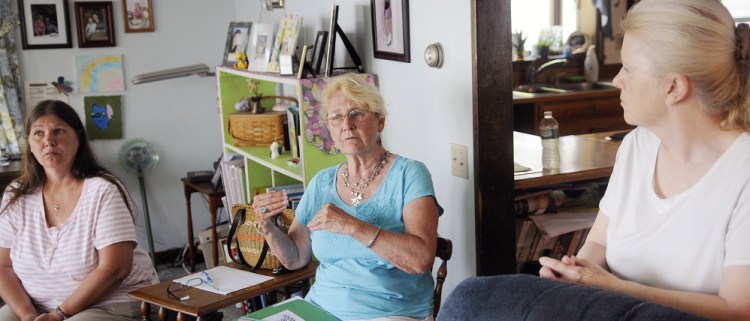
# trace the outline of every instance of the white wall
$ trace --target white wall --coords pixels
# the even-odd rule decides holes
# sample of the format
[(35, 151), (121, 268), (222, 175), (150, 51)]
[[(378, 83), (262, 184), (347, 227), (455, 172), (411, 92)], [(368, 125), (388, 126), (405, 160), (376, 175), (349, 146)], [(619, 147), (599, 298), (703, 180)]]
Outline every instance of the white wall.
[[(411, 64), (373, 58), (370, 4), (369, 0), (339, 1), (339, 23), (354, 45), (363, 61), (367, 72), (375, 73), (389, 113), (384, 134), (384, 143), (392, 152), (423, 161), (432, 173), (438, 200), (445, 210), (438, 227), (440, 234), (451, 239), (454, 244), (453, 257), (449, 263), (446, 291), (450, 292), (460, 281), (476, 274), (476, 257), (474, 233), (474, 215), (473, 160), (469, 162), (470, 181), (450, 175), (450, 143), (469, 146), (469, 155), (473, 155), (472, 90), (472, 67), (470, 1), (437, 0), (433, 1), (410, 1), (409, 14), (410, 24)], [(302, 34), (298, 45), (313, 45), (316, 31), (328, 29), (332, 1), (285, 1), (287, 7), (270, 11), (261, 8), (260, 1), (237, 0), (237, 20), (275, 24), (284, 14), (291, 13), (303, 16)], [(440, 42), (445, 49), (446, 61), (441, 69), (428, 68), (423, 58), (424, 49), (433, 42)], [(338, 58), (343, 59), (345, 50), (340, 40), (336, 46)], [(337, 66), (348, 65), (342, 61)]]
[[(137, 178), (124, 172), (117, 163), (117, 154), (126, 141), (135, 138), (142, 138), (152, 143), (160, 156), (160, 164), (146, 176), (145, 181), (156, 251), (183, 246), (187, 243), (186, 222), (186, 205), (180, 178), (185, 176), (187, 171), (209, 169), (221, 153), (218, 116), (216, 104), (216, 83), (214, 77), (201, 78), (194, 76), (131, 86), (129, 79), (141, 73), (199, 63), (204, 63), (213, 66), (220, 64), (224, 48), (228, 23), (234, 15), (234, 4), (226, 1), (193, 1), (189, 6), (178, 0), (154, 1), (155, 33), (125, 33), (123, 28), (121, 1), (113, 1), (116, 47), (94, 48), (78, 48), (75, 27), (73, 2), (69, 2), (71, 18), (71, 27), (74, 49), (23, 50), (20, 55), (22, 76), (27, 81), (52, 81), (61, 75), (77, 84), (75, 77), (74, 55), (119, 54), (123, 56), (126, 91), (121, 93), (107, 93), (102, 95), (123, 95), (123, 140), (95, 140), (90, 143), (102, 163), (124, 180), (140, 212), (138, 219), (139, 242), (143, 248), (148, 249), (144, 220), (142, 200)], [(192, 197), (195, 231), (209, 226), (207, 204), (197, 193)], [(72, 93), (69, 97), (71, 105), (83, 116), (83, 94)]]
[[(445, 289), (447, 295), (461, 280), (476, 274), (474, 229), (473, 160), (469, 161), (470, 180), (450, 176), (450, 143), (469, 146), (469, 155), (473, 155), (472, 120), (472, 67), (470, 1), (411, 1), (409, 9), (411, 50), (411, 64), (373, 58), (369, 0), (340, 2), (339, 23), (354, 44), (368, 71), (377, 74), (378, 83), (390, 113), (384, 133), (384, 143), (392, 152), (423, 161), (432, 173), (438, 200), (445, 210), (439, 225), (439, 233), (453, 240), (454, 248)], [(160, 153), (161, 163), (146, 179), (149, 205), (157, 251), (180, 246), (186, 243), (184, 199), (180, 179), (189, 170), (207, 169), (220, 152), (214, 79), (193, 77), (129, 86), (123, 94), (125, 140), (111, 141), (93, 141), (94, 148), (105, 165), (122, 175), (140, 208), (141, 201), (136, 177), (124, 175), (117, 164), (115, 155), (126, 139), (143, 138), (154, 143)], [(82, 49), (28, 50), (22, 52), (22, 73), (27, 80), (51, 80), (61, 75), (74, 79), (73, 55), (81, 54), (120, 53), (124, 55), (125, 73), (127, 79), (144, 72), (197, 63), (220, 64), (229, 20), (276, 23), (284, 13), (292, 13), (304, 16), (302, 34), (298, 44), (313, 44), (316, 31), (328, 29), (332, 1), (286, 1), (286, 8), (266, 12), (258, 1), (191, 1), (189, 5), (177, 0), (155, 1), (156, 33), (124, 34), (122, 23), (120, 1), (114, 1), (118, 47)], [(446, 59), (442, 69), (429, 68), (422, 59), (425, 46), (435, 42), (443, 43)], [(193, 204), (196, 231), (209, 226), (205, 203), (194, 195)], [(71, 103), (82, 113), (82, 95), (72, 94)], [(340, 56), (345, 50), (340, 41), (336, 47)], [(146, 248), (144, 232), (139, 234), (140, 243)]]

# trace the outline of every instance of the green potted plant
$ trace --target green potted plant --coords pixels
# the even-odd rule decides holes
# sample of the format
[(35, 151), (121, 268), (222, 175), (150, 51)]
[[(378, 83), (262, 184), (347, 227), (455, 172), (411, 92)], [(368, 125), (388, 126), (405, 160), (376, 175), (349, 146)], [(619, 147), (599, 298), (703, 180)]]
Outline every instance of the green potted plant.
[(256, 79), (247, 79), (248, 90), (251, 94), (250, 101), (250, 112), (253, 114), (263, 113), (263, 109), (260, 103), (262, 99), (262, 95), (263, 94), (259, 93), (260, 89), (260, 81)]
[(547, 59), (549, 54), (549, 49), (551, 44), (550, 42), (546, 40), (541, 39), (537, 42), (536, 46), (537, 52), (540, 58), (545, 59)]
[(525, 46), (525, 42), (527, 38), (527, 37), (523, 36), (523, 35), (522, 31), (515, 31), (512, 38), (514, 49), (515, 47), (516, 56), (517, 60), (522, 61), (524, 58)]
[(561, 47), (561, 37), (559, 34), (559, 29), (553, 28), (545, 28), (540, 31), (538, 40), (535, 46), (538, 54), (540, 58), (544, 59), (548, 58), (551, 46), (554, 49)]

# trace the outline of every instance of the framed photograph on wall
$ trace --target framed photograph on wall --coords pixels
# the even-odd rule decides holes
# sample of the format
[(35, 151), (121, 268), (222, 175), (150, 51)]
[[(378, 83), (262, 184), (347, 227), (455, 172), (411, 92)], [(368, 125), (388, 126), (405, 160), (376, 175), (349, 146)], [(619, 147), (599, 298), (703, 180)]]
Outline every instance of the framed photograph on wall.
[(408, 7), (408, 0), (371, 0), (371, 9), (373, 37), (373, 43), (374, 57), (377, 58), (405, 62), (410, 62), (410, 47), (409, 30)]
[(154, 32), (154, 20), (151, 0), (122, 0), (123, 14), (123, 19), (126, 33), (147, 32)]
[(78, 44), (80, 48), (97, 47), (111, 47), (116, 45), (115, 36), (112, 2), (75, 2), (76, 22), (78, 37)]
[(22, 39), (22, 49), (29, 49), (72, 48), (72, 40), (70, 30), (70, 24), (68, 12), (68, 0), (18, 0), (18, 7), (20, 20)]
[(230, 22), (227, 37), (222, 66), (231, 66), (237, 62), (237, 53), (245, 53), (248, 46), (252, 22)]

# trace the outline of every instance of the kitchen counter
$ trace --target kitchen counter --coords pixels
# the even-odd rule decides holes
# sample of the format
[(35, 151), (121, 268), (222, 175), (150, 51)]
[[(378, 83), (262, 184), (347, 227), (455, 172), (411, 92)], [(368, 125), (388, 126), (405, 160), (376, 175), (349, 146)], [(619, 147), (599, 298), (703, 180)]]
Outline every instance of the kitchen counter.
[(619, 96), (620, 89), (616, 88), (609, 89), (603, 89), (584, 91), (573, 91), (561, 93), (528, 93), (516, 91), (513, 91), (513, 104), (527, 104), (574, 99), (586, 99), (591, 98)]

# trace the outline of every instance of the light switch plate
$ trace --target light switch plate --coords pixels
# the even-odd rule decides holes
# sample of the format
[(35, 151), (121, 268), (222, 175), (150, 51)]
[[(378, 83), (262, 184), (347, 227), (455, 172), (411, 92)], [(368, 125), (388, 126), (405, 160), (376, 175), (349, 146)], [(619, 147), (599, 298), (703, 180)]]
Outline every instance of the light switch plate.
[(468, 150), (467, 146), (463, 145), (455, 144), (451, 144), (451, 171), (453, 176), (462, 177), (469, 180), (468, 163)]

